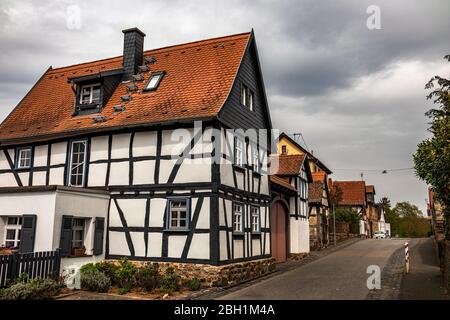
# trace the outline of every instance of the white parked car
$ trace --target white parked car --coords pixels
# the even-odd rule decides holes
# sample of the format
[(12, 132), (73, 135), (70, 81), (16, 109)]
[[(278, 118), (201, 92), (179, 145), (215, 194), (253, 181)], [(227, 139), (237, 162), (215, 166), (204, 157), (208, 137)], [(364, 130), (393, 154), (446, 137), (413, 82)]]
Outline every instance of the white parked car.
[(384, 239), (386, 238), (386, 234), (382, 231), (378, 231), (374, 233), (373, 238), (378, 239)]

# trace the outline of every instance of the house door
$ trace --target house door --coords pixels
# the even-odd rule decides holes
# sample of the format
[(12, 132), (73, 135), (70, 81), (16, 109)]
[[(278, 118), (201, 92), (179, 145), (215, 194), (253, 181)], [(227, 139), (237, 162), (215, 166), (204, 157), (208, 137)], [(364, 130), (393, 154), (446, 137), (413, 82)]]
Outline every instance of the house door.
[(278, 263), (286, 260), (288, 250), (287, 249), (287, 211), (280, 201), (274, 202), (271, 207), (271, 249), (272, 255)]

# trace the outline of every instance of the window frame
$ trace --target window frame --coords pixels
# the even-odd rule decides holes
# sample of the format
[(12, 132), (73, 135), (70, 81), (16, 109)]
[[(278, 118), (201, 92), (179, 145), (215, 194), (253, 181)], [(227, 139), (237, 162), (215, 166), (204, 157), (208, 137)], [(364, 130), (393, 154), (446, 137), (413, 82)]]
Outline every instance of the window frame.
[[(244, 150), (245, 152), (244, 145), (245, 145), (244, 141), (237, 136), (235, 136), (234, 139), (234, 146), (233, 150), (234, 154), (234, 165), (239, 167), (242, 168), (244, 167), (245, 159)], [(238, 164), (238, 154), (240, 154), (239, 160), (240, 160)], [(238, 143), (240, 144), (240, 148), (238, 151)], [(236, 152), (239, 151), (240, 153)]]
[[(251, 231), (252, 234), (261, 234), (261, 214), (260, 207), (258, 206), (252, 205), (250, 208)], [(254, 230), (254, 226), (255, 226), (254, 222), (254, 218), (255, 216), (254, 212), (255, 208), (257, 211), (257, 226), (258, 224), (257, 230)]]
[[(86, 183), (86, 178), (87, 160), (88, 144), (88, 140), (86, 139), (81, 139), (77, 140), (71, 140), (69, 141), (70, 145), (69, 152), (69, 166), (67, 172), (67, 185), (73, 187), (85, 187)], [(83, 167), (82, 180), (81, 185), (73, 185), (71, 181), (72, 176), (73, 154), (73, 147), (75, 143), (84, 143), (85, 149), (84, 148), (83, 163)]]
[[(253, 173), (256, 173), (261, 174), (261, 166), (262, 168), (260, 157), (260, 151), (257, 145), (253, 143), (252, 148), (252, 167)], [(256, 168), (255, 165), (255, 156), (256, 156), (257, 163), (256, 161)]]
[[(149, 78), (144, 87), (143, 92), (147, 92), (156, 91), (165, 75), (165, 72), (163, 71), (160, 71), (156, 72), (152, 72)], [(159, 78), (156, 83), (152, 88), (148, 88), (149, 85), (153, 78), (153, 77), (157, 77), (155, 76), (159, 76)]]
[(281, 154), (283, 155), (287, 155), (287, 145), (282, 145), (281, 148)]
[[(32, 167), (33, 163), (33, 149), (30, 145), (30, 147), (20, 147), (16, 148), (16, 152), (15, 159), (16, 160), (15, 165), (15, 169), (22, 170), (29, 169)], [(21, 166), (21, 152), (26, 150), (29, 150), (30, 154), (29, 161), (29, 165), (27, 166)]]
[(248, 85), (243, 82), (241, 82), (240, 95), (239, 99), (241, 105), (247, 108), (251, 111), (255, 111), (255, 96), (254, 92)]
[[(6, 218), (6, 222), (4, 226), (4, 244), (6, 247), (13, 248), (19, 248), (20, 244), (23, 219), (23, 217), (21, 216), (7, 216)], [(8, 230), (13, 230), (14, 232), (14, 239), (9, 239), (7, 235), (8, 234)], [(14, 224), (10, 224), (8, 220), (11, 218), (17, 218), (17, 222)], [(7, 242), (13, 242), (13, 246), (7, 246)]]
[[(233, 209), (232, 224), (232, 228), (233, 234), (238, 235), (243, 235), (245, 230), (245, 217), (246, 211), (245, 206), (243, 203), (239, 202), (233, 202)], [(240, 224), (240, 229), (238, 230), (235, 228), (236, 224), (236, 206), (240, 206), (241, 207), (240, 216), (241, 217)]]
[[(189, 197), (171, 197), (167, 199), (166, 222), (165, 231), (172, 231), (183, 232), (190, 231), (191, 207), (191, 198)], [(186, 222), (186, 226), (184, 227), (171, 227), (172, 217), (171, 203), (179, 201), (185, 201), (186, 203), (186, 216), (183, 220), (187, 221)], [(177, 219), (178, 221), (182, 220), (182, 219), (178, 217)]]
[[(86, 218), (78, 218), (74, 217), (72, 220), (72, 224), (71, 243), (71, 249), (77, 248), (81, 248), (85, 247), (85, 242), (86, 238), (85, 234), (86, 230)], [(76, 231), (82, 231), (82, 239), (80, 240), (74, 240)], [(75, 225), (76, 220), (77, 221), (82, 221), (82, 226)], [(74, 243), (77, 242), (81, 242), (81, 246), (75, 246)]]
[[(89, 106), (96, 105), (100, 104), (102, 95), (101, 93), (102, 87), (101, 83), (92, 83), (94, 84), (90, 84), (80, 85), (80, 91), (79, 95), (78, 104), (80, 107), (81, 108), (83, 108), (83, 106)], [(90, 88), (90, 95), (89, 102), (87, 103), (83, 103), (83, 89), (86, 88)], [(93, 101), (93, 92), (94, 92), (93, 88), (98, 86), (99, 88), (99, 94), (98, 101)]]

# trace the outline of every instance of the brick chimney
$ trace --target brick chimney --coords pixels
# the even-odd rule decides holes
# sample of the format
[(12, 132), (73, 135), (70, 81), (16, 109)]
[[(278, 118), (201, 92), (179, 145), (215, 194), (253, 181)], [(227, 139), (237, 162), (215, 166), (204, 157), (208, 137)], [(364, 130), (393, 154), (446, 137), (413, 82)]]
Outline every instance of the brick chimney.
[(142, 31), (137, 28), (132, 28), (121, 31), (124, 33), (123, 65), (124, 70), (123, 81), (131, 80), (133, 75), (137, 74), (139, 66), (143, 65), (143, 57), (144, 37), (146, 36)]

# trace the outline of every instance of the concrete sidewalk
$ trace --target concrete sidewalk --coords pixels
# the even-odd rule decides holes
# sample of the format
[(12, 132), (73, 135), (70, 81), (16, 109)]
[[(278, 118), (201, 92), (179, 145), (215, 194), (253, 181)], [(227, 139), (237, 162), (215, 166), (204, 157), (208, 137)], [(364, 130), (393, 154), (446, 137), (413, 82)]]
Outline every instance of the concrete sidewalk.
[(399, 297), (400, 300), (449, 300), (449, 296), (444, 293), (438, 259), (436, 255), (433, 238), (423, 238), (419, 239), (412, 239), (409, 241), (410, 255), (410, 274), (403, 274)]

